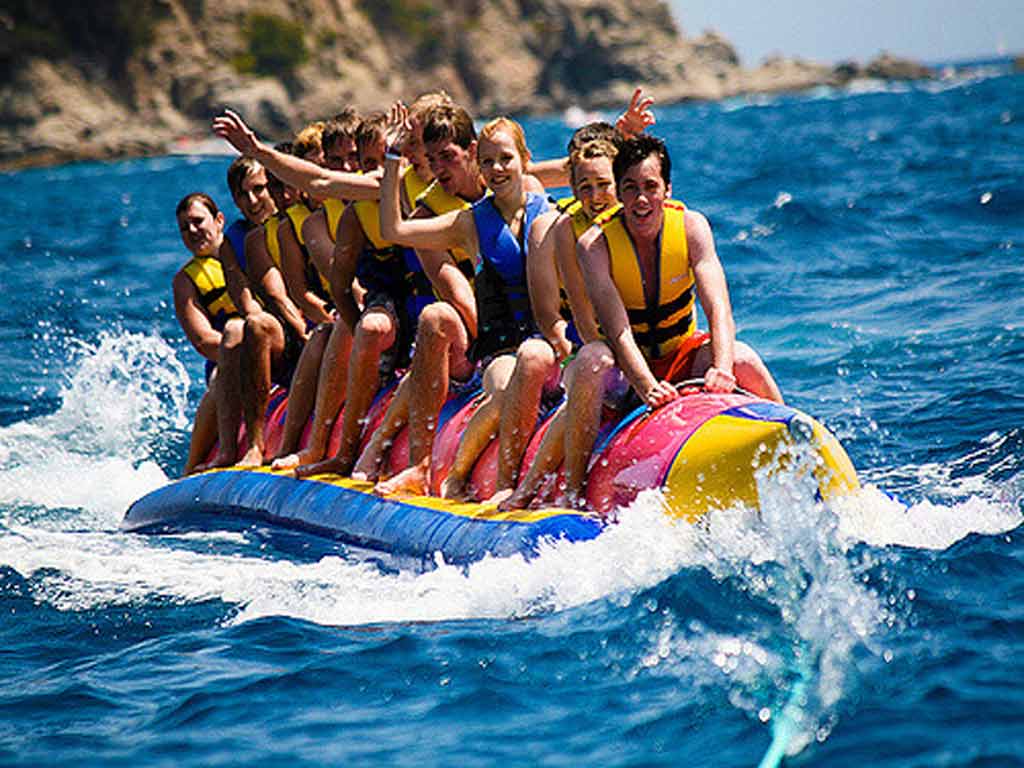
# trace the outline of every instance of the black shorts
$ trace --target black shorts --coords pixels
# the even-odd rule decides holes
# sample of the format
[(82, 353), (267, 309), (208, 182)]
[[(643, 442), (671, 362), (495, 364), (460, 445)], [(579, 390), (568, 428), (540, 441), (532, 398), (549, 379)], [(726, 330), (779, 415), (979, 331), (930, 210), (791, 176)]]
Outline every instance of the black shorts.
[(285, 340), (284, 350), (278, 359), (272, 364), (271, 373), (271, 379), (273, 383), (285, 388), (289, 387), (305, 342), (301, 336), (287, 323), (282, 323)]
[(394, 344), (383, 353), (380, 363), (380, 379), (384, 383), (392, 378), (396, 370), (407, 368), (411, 361), (412, 349), (416, 331), (416, 323), (409, 314), (404, 301), (398, 301), (389, 293), (371, 289), (364, 298), (364, 312), (372, 308), (385, 309), (396, 323), (396, 336)]

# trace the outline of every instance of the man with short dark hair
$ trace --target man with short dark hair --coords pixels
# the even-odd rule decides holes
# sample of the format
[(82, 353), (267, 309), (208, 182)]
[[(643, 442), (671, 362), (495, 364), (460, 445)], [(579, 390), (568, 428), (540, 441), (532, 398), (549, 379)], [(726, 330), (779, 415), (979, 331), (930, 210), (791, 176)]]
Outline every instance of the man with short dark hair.
[[(670, 157), (662, 140), (643, 134), (623, 143), (612, 165), (621, 207), (604, 217), (579, 240), (577, 251), (587, 290), (616, 362), (641, 400), (654, 409), (678, 397), (674, 384), (687, 378), (703, 377), (706, 391), (730, 392), (738, 385), (766, 399), (782, 402), (781, 392), (763, 362), (752, 348), (735, 340), (735, 329), (726, 280), (706, 217), (671, 199)], [(695, 298), (699, 298), (709, 324), (708, 333), (697, 332)]]

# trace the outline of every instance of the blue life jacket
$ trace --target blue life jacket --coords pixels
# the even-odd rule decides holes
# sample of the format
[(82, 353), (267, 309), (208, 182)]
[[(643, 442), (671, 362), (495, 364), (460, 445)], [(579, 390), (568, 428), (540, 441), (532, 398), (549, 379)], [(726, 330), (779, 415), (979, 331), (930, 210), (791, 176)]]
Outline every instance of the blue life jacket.
[(229, 241), (234, 251), (238, 265), (244, 274), (247, 270), (247, 264), (245, 256), (245, 238), (251, 226), (246, 219), (242, 218), (236, 220), (224, 230), (224, 235)]
[(493, 196), (487, 196), (472, 206), (479, 244), (480, 258), (474, 282), (478, 319), (478, 334), (472, 349), (472, 358), (479, 360), (507, 351), (514, 351), (522, 341), (536, 333), (530, 306), (526, 274), (526, 246), (529, 230), (537, 216), (550, 208), (544, 196), (528, 192), (524, 217), (519, 240), (514, 236), (495, 205)]

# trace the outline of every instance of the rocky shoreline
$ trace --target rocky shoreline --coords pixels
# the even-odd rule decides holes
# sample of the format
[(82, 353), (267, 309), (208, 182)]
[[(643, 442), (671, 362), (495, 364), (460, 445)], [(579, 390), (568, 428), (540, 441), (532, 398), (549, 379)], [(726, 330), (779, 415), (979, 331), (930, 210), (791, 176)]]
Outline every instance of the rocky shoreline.
[[(845, 85), (860, 78), (908, 80), (935, 77), (930, 68), (884, 54), (865, 65), (850, 61), (834, 66), (777, 57), (748, 70), (727, 40), (712, 31), (691, 39), (678, 28), (665, 2), (655, 0), (536, 0), (527, 12), (498, 0), (464, 0), (443, 4), (419, 0), (306, 0), (302, 15), (287, 0), (268, 0), (255, 15), (244, 0), (224, 0), (216, 5), (186, 0), (153, 0), (130, 8), (134, 47), (122, 46), (113, 54), (80, 34), (56, 55), (23, 42), (23, 55), (0, 57), (0, 168), (10, 169), (90, 159), (125, 158), (188, 150), (191, 141), (205, 137), (210, 118), (227, 105), (240, 111), (266, 136), (283, 136), (305, 121), (325, 116), (348, 104), (366, 110), (440, 86), (478, 114), (550, 113), (572, 107), (588, 110), (620, 107), (639, 84), (661, 104)], [(20, 40), (35, 41), (31, 19), (10, 19), (0, 12), (0, 40), (16, 50)]]

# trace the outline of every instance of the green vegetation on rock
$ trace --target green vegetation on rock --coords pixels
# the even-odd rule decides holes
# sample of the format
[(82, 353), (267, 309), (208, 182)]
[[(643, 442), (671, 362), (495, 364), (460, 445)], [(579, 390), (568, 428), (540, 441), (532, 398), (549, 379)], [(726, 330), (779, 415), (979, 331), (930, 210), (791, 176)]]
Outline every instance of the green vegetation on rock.
[(146, 48), (153, 40), (154, 25), (166, 14), (166, 6), (158, 0), (77, 0), (73, 3), (62, 0), (5, 0), (0, 16), (0, 72), (10, 72), (22, 59), (33, 56), (55, 59), (82, 58), (99, 65), (115, 76), (122, 74), (129, 58), (135, 53)]
[(232, 64), (239, 73), (273, 76), (289, 76), (310, 57), (305, 43), (303, 25), (278, 16), (251, 12), (245, 19), (242, 26), (243, 37), (246, 43), (246, 51), (232, 58)]

